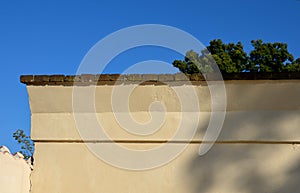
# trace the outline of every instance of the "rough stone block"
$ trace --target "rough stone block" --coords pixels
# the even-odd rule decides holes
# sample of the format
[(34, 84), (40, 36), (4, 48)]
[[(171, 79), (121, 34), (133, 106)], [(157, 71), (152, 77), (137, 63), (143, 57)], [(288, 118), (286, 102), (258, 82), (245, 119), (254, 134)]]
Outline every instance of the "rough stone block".
[(75, 77), (77, 76), (73, 76), (67, 75), (66, 77), (65, 75), (64, 82), (74, 82), (75, 81)]
[(40, 76), (35, 76), (34, 79), (35, 82), (49, 82), (50, 78), (48, 75), (38, 75)]
[(110, 75), (108, 74), (100, 74), (98, 77), (98, 81), (109, 81), (110, 79)]
[(34, 76), (32, 75), (24, 75), (20, 76), (20, 82), (25, 83), (29, 83), (34, 81)]
[(94, 82), (96, 80), (95, 75), (91, 74), (82, 74), (81, 77), (81, 81), (84, 82)]
[(140, 74), (129, 74), (128, 76), (127, 74), (127, 79), (130, 81), (141, 81), (142, 79), (142, 75)]
[(109, 76), (109, 80), (112, 81), (117, 81), (119, 79), (120, 75), (121, 74), (110, 74)]
[(156, 74), (143, 74), (142, 76), (142, 80), (147, 81), (151, 80), (152, 81), (157, 81), (158, 79), (158, 75)]
[(158, 80), (162, 82), (167, 81), (174, 81), (174, 75), (172, 74), (162, 74), (158, 75)]
[(189, 81), (190, 79), (190, 75), (182, 73), (178, 73), (174, 75), (175, 81)]
[(65, 77), (64, 75), (50, 75), (49, 77), (49, 81), (52, 82), (63, 82)]

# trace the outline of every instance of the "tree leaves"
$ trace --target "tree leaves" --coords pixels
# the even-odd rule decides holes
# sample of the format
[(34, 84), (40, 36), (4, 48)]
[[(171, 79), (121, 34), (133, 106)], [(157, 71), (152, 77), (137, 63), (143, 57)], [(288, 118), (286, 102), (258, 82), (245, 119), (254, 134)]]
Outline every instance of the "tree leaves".
[(182, 72), (187, 74), (200, 73), (207, 73), (216, 71), (212, 67), (212, 62), (216, 62), (221, 72), (226, 73), (253, 72), (300, 72), (300, 58), (294, 61), (293, 55), (289, 53), (287, 48), (287, 44), (278, 42), (272, 43), (265, 43), (260, 39), (251, 41), (253, 48), (249, 56), (244, 50), (244, 48), (241, 42), (236, 43), (229, 43), (227, 44), (223, 43), (221, 39), (211, 40), (209, 47), (208, 45), (206, 49), (201, 51), (200, 55), (192, 50), (188, 51), (183, 61), (181, 60), (176, 60), (173, 62), (173, 66), (178, 68)]
[(24, 155), (25, 159), (32, 157), (34, 149), (34, 145), (32, 139), (31, 141), (30, 137), (25, 134), (23, 130), (19, 129), (13, 133), (13, 136), (16, 141), (20, 144), (21, 144), (21, 149), (23, 149), (19, 152), (22, 153)]
[(280, 72), (287, 71), (286, 67), (287, 63), (289, 66), (293, 60), (293, 55), (288, 52), (287, 48), (287, 44), (283, 43), (276, 42), (274, 43), (265, 43), (264, 44), (262, 40), (252, 40), (251, 43), (254, 48), (255, 49), (250, 52), (250, 61), (251, 65), (250, 71), (267, 72)]

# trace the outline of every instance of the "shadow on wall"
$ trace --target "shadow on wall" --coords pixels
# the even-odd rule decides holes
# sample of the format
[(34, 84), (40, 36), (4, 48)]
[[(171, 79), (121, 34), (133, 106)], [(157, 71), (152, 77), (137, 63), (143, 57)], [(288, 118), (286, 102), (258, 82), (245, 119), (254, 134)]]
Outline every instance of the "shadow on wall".
[[(269, 193), (298, 192), (300, 188), (300, 144), (287, 144), (286, 141), (300, 141), (300, 134), (299, 130), (300, 120), (299, 118), (300, 112), (295, 106), (295, 109), (270, 110), (232, 111), (227, 113), (225, 123), (219, 139), (223, 141), (230, 140), (242, 140), (259, 141), (254, 143), (223, 143), (215, 144), (211, 150), (203, 156), (196, 155), (190, 159), (185, 170), (185, 175), (190, 186), (192, 193), (197, 193), (201, 192), (210, 193), (217, 193), (215, 192), (228, 193), (236, 192), (243, 193), (252, 193), (265, 192)], [(242, 93), (239, 97), (250, 97), (255, 94), (255, 100), (260, 100), (260, 93)], [(274, 143), (266, 143), (272, 140)], [(259, 143), (263, 140), (265, 143)]]
[(292, 145), (256, 145), (252, 144), (244, 145), (225, 144), (227, 145), (216, 144), (205, 156), (195, 156), (190, 162), (190, 164), (187, 168), (186, 173), (192, 192), (196, 193), (203, 192), (209, 193), (218, 192), (226, 193), (233, 192), (251, 193), (264, 192), (273, 193), (290, 192), (294, 192), (300, 189), (300, 148)]

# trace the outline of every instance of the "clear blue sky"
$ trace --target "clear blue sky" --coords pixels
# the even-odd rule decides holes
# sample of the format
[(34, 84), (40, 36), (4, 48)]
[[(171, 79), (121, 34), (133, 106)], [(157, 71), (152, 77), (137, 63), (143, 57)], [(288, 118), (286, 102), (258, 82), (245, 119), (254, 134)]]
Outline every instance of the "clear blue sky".
[[(290, 52), (296, 57), (300, 57), (300, 1), (294, 0), (253, 0), (249, 1), (233, 0), (212, 0), (208, 1), (192, 0), (173, 1), (153, 0), (149, 1), (133, 0), (122, 1), (112, 0), (75, 0), (65, 1), (53, 0), (49, 1), (31, 0), (9, 0), (0, 2), (0, 63), (2, 68), (1, 79), (0, 111), (1, 115), (0, 128), (0, 145), (7, 145), (13, 153), (20, 148), (12, 138), (12, 133), (19, 128), (25, 130), (29, 135), (30, 127), (30, 112), (25, 84), (19, 83), (19, 76), (23, 74), (75, 74), (79, 64), (86, 53), (94, 44), (107, 35), (122, 28), (140, 24), (161, 24), (174, 26), (190, 33), (206, 45), (213, 39), (220, 38), (225, 42), (234, 42), (241, 41), (247, 50), (251, 49), (250, 43), (251, 39), (262, 39), (267, 42), (287, 42)], [(143, 61), (145, 59), (161, 59), (171, 63), (175, 58), (161, 54), (160, 50), (146, 49), (141, 51), (124, 53), (105, 71), (110, 73), (121, 72), (125, 67), (133, 62)]]

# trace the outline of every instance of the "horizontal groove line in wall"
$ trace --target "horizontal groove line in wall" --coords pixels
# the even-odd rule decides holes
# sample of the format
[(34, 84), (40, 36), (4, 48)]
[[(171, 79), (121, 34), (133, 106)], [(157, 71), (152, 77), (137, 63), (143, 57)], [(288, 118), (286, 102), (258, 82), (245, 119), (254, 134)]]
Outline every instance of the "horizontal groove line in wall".
[(143, 144), (147, 144), (151, 143), (153, 144), (158, 143), (162, 143), (183, 144), (187, 144), (185, 143), (196, 144), (207, 143), (207, 144), (211, 143), (220, 144), (292, 144), (290, 145), (300, 144), (300, 141), (282, 141), (256, 140), (220, 140), (215, 142), (211, 141), (194, 140), (192, 141), (177, 141), (157, 140), (116, 140), (112, 141), (108, 140), (85, 140), (87, 141), (79, 140), (34, 140), (34, 142), (41, 143), (122, 143)]

